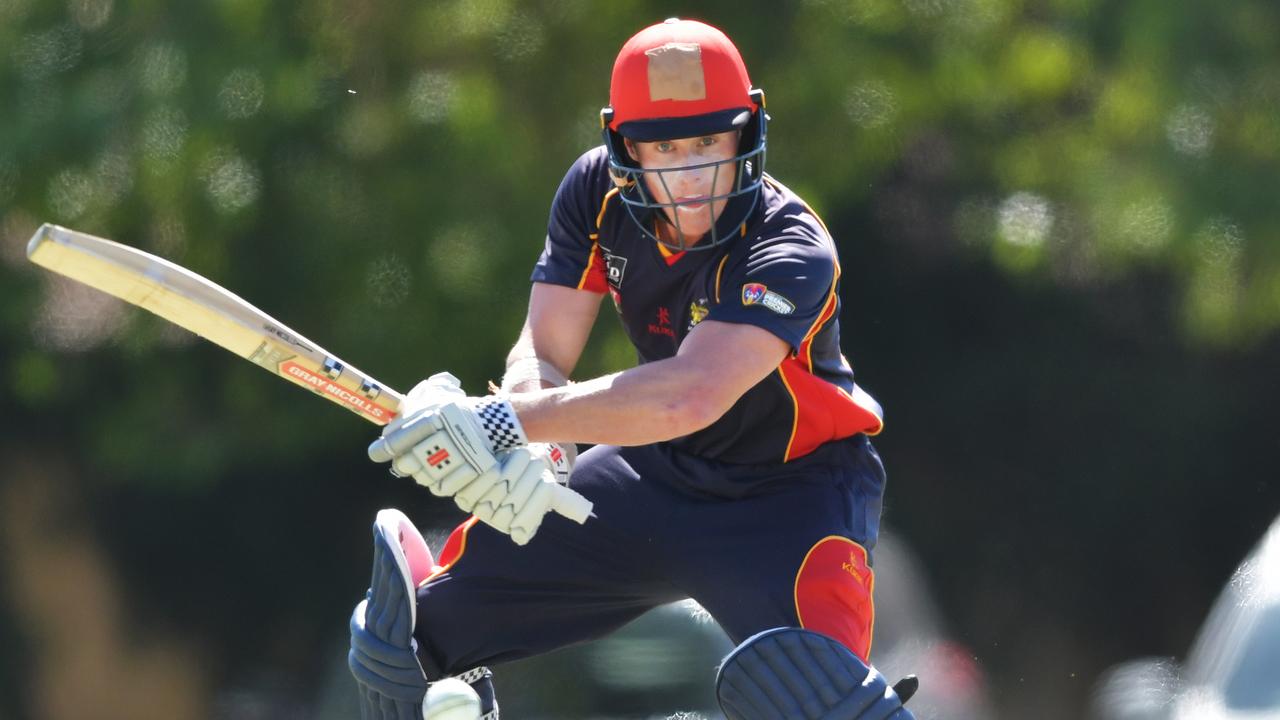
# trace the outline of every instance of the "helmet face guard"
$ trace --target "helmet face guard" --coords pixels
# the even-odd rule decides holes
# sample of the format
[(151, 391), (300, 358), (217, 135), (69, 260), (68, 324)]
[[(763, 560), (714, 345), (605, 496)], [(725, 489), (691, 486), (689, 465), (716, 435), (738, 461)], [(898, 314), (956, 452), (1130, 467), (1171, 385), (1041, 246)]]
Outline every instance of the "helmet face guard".
[[(767, 115), (764, 111), (764, 91), (752, 90), (749, 96), (755, 107), (732, 115), (750, 115), (742, 128), (737, 153), (728, 159), (675, 167), (643, 168), (632, 158), (626, 147), (626, 140), (641, 141), (673, 138), (653, 137), (653, 131), (631, 134), (625, 124), (621, 132), (611, 128), (613, 111), (610, 107), (602, 110), (602, 133), (609, 157), (610, 174), (620, 190), (619, 196), (632, 219), (643, 234), (673, 252), (710, 249), (726, 243), (741, 233), (743, 224), (755, 209), (763, 181), (767, 142)], [(673, 197), (667, 178), (674, 174), (708, 169), (712, 169), (711, 188), (718, 187), (721, 173), (734, 173), (732, 187), (726, 192), (694, 200), (662, 202), (651, 191), (649, 181), (662, 188), (664, 197)], [(679, 209), (700, 204), (708, 215), (708, 231), (696, 237), (689, 237), (681, 226)], [(715, 123), (716, 117), (707, 117), (711, 122), (705, 125), (706, 136), (735, 129), (734, 124)], [(664, 223), (671, 228), (674, 241), (664, 240), (657, 223)], [(717, 218), (716, 207), (722, 201), (724, 205)]]

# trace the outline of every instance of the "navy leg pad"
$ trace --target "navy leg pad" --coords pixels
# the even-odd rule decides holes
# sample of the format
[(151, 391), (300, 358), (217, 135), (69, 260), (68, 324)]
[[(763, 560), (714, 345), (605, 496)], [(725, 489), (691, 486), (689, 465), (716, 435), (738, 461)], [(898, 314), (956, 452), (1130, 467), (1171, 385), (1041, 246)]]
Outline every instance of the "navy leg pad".
[(914, 720), (914, 716), (903, 707), (902, 701), (883, 675), (868, 666), (842, 644), (824, 635), (797, 628), (774, 628), (760, 633), (744, 641), (723, 662), (717, 677), (716, 692), (722, 710), (729, 720)]
[(366, 599), (356, 606), (350, 621), (351, 647), (348, 657), (348, 665), (357, 682), (363, 720), (422, 720), (422, 701), (429, 683), (416, 656), (416, 644), (412, 636), (416, 615), (416, 598), (408, 565), (397, 538), (388, 536), (388, 529), (375, 524), (373, 570), (371, 584)]

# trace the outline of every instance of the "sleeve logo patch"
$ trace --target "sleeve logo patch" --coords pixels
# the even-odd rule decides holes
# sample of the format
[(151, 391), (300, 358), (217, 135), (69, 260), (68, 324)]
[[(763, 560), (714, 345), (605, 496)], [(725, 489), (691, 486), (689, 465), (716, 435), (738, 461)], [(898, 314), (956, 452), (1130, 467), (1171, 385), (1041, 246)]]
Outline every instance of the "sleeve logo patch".
[(778, 314), (787, 315), (794, 312), (795, 308), (793, 303), (779, 294), (768, 289), (763, 283), (748, 283), (743, 286), (742, 295), (742, 305), (747, 306), (759, 304)]

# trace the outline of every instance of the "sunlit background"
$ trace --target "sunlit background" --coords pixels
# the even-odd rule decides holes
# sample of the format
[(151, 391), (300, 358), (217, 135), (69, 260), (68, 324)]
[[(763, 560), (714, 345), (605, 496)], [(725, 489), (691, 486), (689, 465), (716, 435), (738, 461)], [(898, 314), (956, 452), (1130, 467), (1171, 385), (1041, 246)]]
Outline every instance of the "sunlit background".
[[(830, 225), (843, 257), (843, 343), (862, 384), (886, 405), (888, 428), (876, 441), (890, 470), (873, 660), (890, 674), (920, 673), (924, 689), (912, 705), (930, 718), (1078, 718), (1101, 712), (1109, 669), (1142, 657), (1164, 659), (1124, 678), (1167, 690), (1185, 684), (1181, 666), (1213, 601), (1280, 509), (1276, 446), (1280, 399), (1280, 6), (1267, 0), (807, 0), (803, 2), (528, 1), (0, 0), (0, 570), (0, 720), (111, 718), (351, 718), (356, 708), (344, 665), (347, 615), (368, 582), (369, 526), (378, 507), (401, 506), (438, 540), (459, 519), (455, 510), (363, 460), (371, 427), (164, 322), (29, 266), (23, 248), (40, 222), (55, 222), (153, 251), (215, 280), (398, 389), (436, 370), (453, 370), (473, 393), (497, 377), (520, 324), (552, 194), (569, 163), (596, 142), (614, 53), (635, 30), (671, 15), (705, 19), (730, 33), (769, 100), (769, 172), (807, 198)], [(716, 718), (710, 686), (727, 641), (693, 606), (654, 612), (612, 640), (497, 669), (504, 715), (516, 718)], [(606, 310), (576, 376), (626, 368), (635, 356)]]

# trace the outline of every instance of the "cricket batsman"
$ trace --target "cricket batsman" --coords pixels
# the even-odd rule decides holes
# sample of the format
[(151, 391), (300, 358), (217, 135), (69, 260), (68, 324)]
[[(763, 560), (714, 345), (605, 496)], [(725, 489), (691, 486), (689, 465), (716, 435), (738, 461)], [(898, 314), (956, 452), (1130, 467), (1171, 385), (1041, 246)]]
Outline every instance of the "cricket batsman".
[[(840, 347), (840, 267), (835, 244), (823, 222), (803, 200), (765, 172), (767, 121), (763, 91), (753, 88), (738, 49), (720, 30), (698, 21), (671, 19), (640, 31), (624, 44), (613, 67), (608, 106), (601, 112), (603, 142), (570, 166), (552, 201), (544, 250), (534, 266), (526, 323), (508, 358), (501, 386), (470, 397), (444, 372), (421, 382), (409, 395), (402, 416), (370, 447), (370, 455), (470, 513), (435, 557), (409, 519), (397, 510), (381, 511), (374, 526), (374, 568), (371, 589), (352, 615), (350, 660), (366, 720), (498, 718), (490, 666), (604, 636), (658, 605), (693, 597), (739, 645), (722, 665), (716, 683), (721, 707), (731, 720), (811, 719), (905, 720), (914, 678), (892, 687), (869, 664), (874, 619), (872, 553), (877, 537), (886, 476), (869, 439), (883, 428), (881, 406), (857, 385)], [(569, 383), (604, 297), (608, 295), (638, 354), (638, 365), (624, 372)], [(558, 482), (589, 501), (594, 512), (583, 524), (554, 513)], [(576, 457), (577, 442), (594, 446)]]

